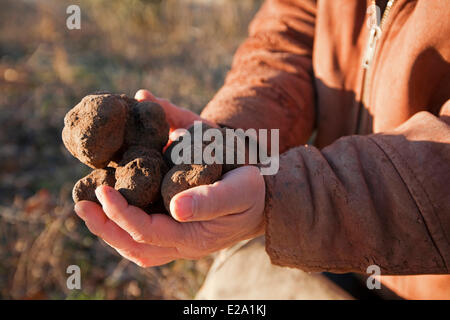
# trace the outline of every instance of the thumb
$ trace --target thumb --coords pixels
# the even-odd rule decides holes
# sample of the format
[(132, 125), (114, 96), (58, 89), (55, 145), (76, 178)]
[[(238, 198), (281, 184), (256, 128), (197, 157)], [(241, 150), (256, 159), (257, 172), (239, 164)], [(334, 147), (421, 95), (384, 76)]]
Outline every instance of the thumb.
[(151, 92), (145, 89), (141, 89), (137, 91), (135, 95), (135, 99), (139, 101), (149, 101), (156, 102), (157, 99), (156, 98)]
[(253, 166), (245, 166), (231, 171), (224, 175), (222, 179), (213, 184), (198, 186), (184, 191), (174, 196), (171, 201), (170, 206), (170, 210), (174, 218), (179, 221), (205, 221), (231, 214), (241, 213), (252, 207), (258, 198), (259, 193), (264, 194), (265, 186), (264, 180), (260, 173), (258, 168)]

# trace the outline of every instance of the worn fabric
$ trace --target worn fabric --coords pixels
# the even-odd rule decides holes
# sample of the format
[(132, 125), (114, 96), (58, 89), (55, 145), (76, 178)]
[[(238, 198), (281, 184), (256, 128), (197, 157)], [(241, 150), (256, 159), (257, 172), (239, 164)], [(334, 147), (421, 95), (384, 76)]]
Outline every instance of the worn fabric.
[[(265, 214), (266, 220), (266, 250), (274, 264), (299, 268), (306, 271), (365, 272), (368, 265), (377, 264), (385, 275), (443, 274), (439, 276), (411, 277), (407, 276), (385, 277), (384, 282), (404, 298), (424, 298), (424, 291), (431, 294), (428, 298), (450, 298), (450, 191), (450, 46), (450, 4), (447, 0), (424, 1), (396, 0), (386, 20), (373, 62), (367, 71), (361, 65), (369, 31), (366, 12), (370, 1), (352, 0), (267, 0), (250, 26), (248, 38), (237, 51), (225, 84), (203, 111), (202, 116), (222, 125), (237, 128), (280, 128), (280, 171), (274, 176), (265, 176), (267, 190)], [(304, 146), (315, 129), (316, 135), (314, 146)], [(377, 1), (384, 6), (387, 1)]]
[(240, 243), (229, 249), (221, 251), (215, 260), (201, 288), (196, 295), (196, 299), (205, 300), (232, 300), (236, 299), (267, 300), (349, 300), (354, 298), (320, 273), (307, 273), (298, 269), (278, 267), (272, 264), (264, 249), (264, 237), (260, 237), (253, 240)]

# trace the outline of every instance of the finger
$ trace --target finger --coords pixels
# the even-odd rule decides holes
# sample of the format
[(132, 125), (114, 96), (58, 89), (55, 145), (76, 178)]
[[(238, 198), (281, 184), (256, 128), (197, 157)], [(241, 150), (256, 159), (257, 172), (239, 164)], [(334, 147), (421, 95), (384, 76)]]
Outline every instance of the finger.
[(151, 101), (157, 103), (162, 106), (165, 112), (167, 120), (169, 123), (172, 129), (180, 128), (186, 127), (193, 123), (193, 121), (198, 120), (199, 116), (188, 110), (178, 107), (174, 105), (168, 100), (155, 97), (150, 91), (143, 89), (139, 89), (135, 95), (135, 99), (139, 101)]
[(174, 248), (167, 248), (149, 245), (135, 242), (129, 234), (122, 229), (105, 215), (100, 206), (93, 202), (87, 201), (80, 201), (75, 206), (75, 210), (77, 214), (85, 223), (88, 228), (92, 233), (100, 238), (126, 258), (140, 265), (161, 264), (165, 261), (170, 261), (178, 257), (178, 251)]
[(121, 250), (114, 248), (121, 256), (131, 261), (139, 266), (143, 268), (146, 268), (156, 266), (160, 266), (168, 263), (176, 259), (181, 258), (176, 256), (170, 257), (161, 257), (154, 255), (149, 255), (149, 254), (140, 256), (139, 251), (137, 257), (135, 252), (132, 256), (128, 252), (124, 252)]
[(96, 195), (100, 202), (107, 217), (113, 221), (130, 235), (135, 242), (144, 243), (167, 247), (175, 247), (183, 242), (183, 232), (180, 224), (164, 214), (155, 214), (149, 215), (142, 210), (134, 206), (129, 205), (124, 197), (116, 190), (107, 186), (101, 186), (96, 189)]
[(116, 224), (106, 217), (99, 205), (90, 201), (80, 201), (75, 206), (75, 211), (79, 217), (83, 220), (90, 231), (95, 235), (101, 238), (107, 242), (113, 247), (121, 249), (130, 249), (136, 244), (132, 242), (131, 237), (123, 230), (119, 228)]
[(170, 210), (175, 219), (179, 221), (203, 221), (212, 219), (229, 214), (240, 213), (247, 210), (252, 207), (255, 201), (255, 194), (265, 187), (263, 178), (260, 174), (259, 169), (253, 166), (246, 166), (231, 171), (224, 175), (222, 179), (210, 185), (203, 185), (186, 190), (174, 196), (171, 201), (170, 206)]
[(176, 141), (182, 136), (188, 132), (187, 129), (181, 128), (174, 130), (170, 132), (169, 136), (169, 140), (172, 141)]
[(135, 95), (135, 99), (139, 101), (151, 101), (156, 102), (156, 98), (150, 91), (143, 89), (141, 89), (137, 91)]
[(167, 99), (159, 98), (155, 96), (149, 91), (145, 89), (139, 89), (135, 95), (135, 99), (139, 101), (151, 101), (157, 103), (162, 106), (165, 112), (166, 118), (171, 127), (170, 130), (173, 131), (179, 128), (187, 128), (192, 125), (196, 121), (202, 121), (206, 123), (212, 127), (218, 127), (216, 124), (205, 119), (203, 119), (198, 115), (191, 111), (187, 109), (179, 107), (173, 104)]
[(195, 120), (196, 121), (200, 121), (202, 119), (198, 115), (187, 109), (176, 106), (166, 99), (156, 98), (156, 102), (162, 106), (165, 112), (167, 120), (173, 130), (179, 128), (186, 128), (193, 124)]

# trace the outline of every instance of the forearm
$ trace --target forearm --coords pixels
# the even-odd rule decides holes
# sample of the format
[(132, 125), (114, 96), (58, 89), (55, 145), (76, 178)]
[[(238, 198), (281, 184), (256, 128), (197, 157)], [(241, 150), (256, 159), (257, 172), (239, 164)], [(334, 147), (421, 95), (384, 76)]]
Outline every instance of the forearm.
[(300, 268), (309, 271), (354, 272), (365, 272), (368, 265), (377, 264), (385, 274), (449, 273), (450, 257), (450, 195), (446, 187), (450, 178), (450, 125), (444, 121), (445, 115), (440, 119), (424, 111), (416, 115), (396, 130), (389, 133), (366, 136), (354, 136), (342, 138), (321, 151), (313, 147), (300, 147), (292, 149), (281, 156), (279, 173), (274, 176), (266, 176), (267, 200), (265, 209), (267, 249), (273, 263)]
[(250, 26), (250, 36), (240, 47), (234, 57), (232, 68), (227, 77), (224, 85), (202, 112), (202, 117), (225, 126), (235, 128), (280, 129), (280, 150), (284, 151), (293, 146), (305, 143), (312, 132), (314, 120), (314, 92), (311, 60), (314, 35), (315, 7), (315, 2), (307, 0), (291, 1), (269, 0), (264, 5)]

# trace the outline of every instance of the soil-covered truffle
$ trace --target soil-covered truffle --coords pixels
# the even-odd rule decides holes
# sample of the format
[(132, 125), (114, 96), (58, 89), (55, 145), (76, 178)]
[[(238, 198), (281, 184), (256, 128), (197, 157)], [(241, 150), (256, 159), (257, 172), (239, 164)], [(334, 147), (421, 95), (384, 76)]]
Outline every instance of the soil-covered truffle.
[(162, 169), (164, 165), (161, 154), (155, 152), (150, 154), (141, 156), (132, 160), (124, 165), (116, 168), (115, 176), (116, 178), (115, 189), (119, 191), (127, 200), (129, 204), (144, 208), (158, 199), (161, 182), (163, 174)]
[[(238, 153), (242, 151), (238, 150), (237, 145), (238, 138), (233, 135), (229, 136), (226, 135), (226, 128), (221, 128), (219, 129), (215, 129), (220, 131), (222, 138), (221, 144), (217, 143), (217, 146), (223, 150), (222, 160), (223, 164), (222, 174), (239, 167), (244, 164), (237, 164), (238, 157)], [(182, 142), (182, 136), (180, 136), (177, 141), (173, 141), (165, 151), (164, 154), (164, 158), (167, 164), (171, 167), (175, 166), (174, 160), (176, 160), (183, 157), (183, 153), (182, 151), (176, 154), (172, 154), (175, 147)], [(192, 124), (187, 130), (191, 136), (191, 161), (193, 164), (194, 154), (194, 127)], [(202, 123), (202, 133), (209, 129), (213, 128), (206, 123)], [(202, 141), (201, 147), (203, 152), (206, 146), (207, 146), (214, 141)], [(232, 154), (233, 161), (231, 163), (227, 163), (227, 156), (228, 152)], [(227, 139), (231, 139), (230, 140), (227, 145)], [(245, 160), (245, 154), (244, 157)]]
[(169, 126), (166, 120), (164, 111), (162, 107), (155, 103), (147, 101), (139, 102), (135, 104), (130, 108), (128, 120), (126, 126), (124, 143), (126, 148), (137, 145), (148, 148), (157, 150), (161, 152), (163, 147), (165, 146), (168, 140)]
[[(224, 161), (223, 167), (222, 174), (225, 174), (227, 172), (242, 166), (245, 164), (238, 164), (238, 159), (241, 158), (237, 155), (240, 154), (241, 150), (238, 150), (238, 140), (237, 136), (235, 139), (234, 134), (230, 136), (227, 136), (226, 132), (226, 128), (222, 128), (219, 130), (221, 130), (223, 138), (223, 163)], [(228, 154), (232, 154), (233, 160), (231, 163), (227, 163), (227, 158)], [(244, 160), (245, 160), (245, 155), (243, 156)], [(230, 139), (230, 141), (226, 140)]]
[(78, 181), (75, 185), (72, 192), (72, 196), (75, 203), (84, 200), (93, 201), (99, 203), (97, 199), (95, 194), (95, 190), (98, 186), (103, 185), (114, 187), (116, 181), (115, 178), (115, 172), (114, 168), (108, 168), (103, 169), (99, 169), (93, 170), (90, 174), (83, 178)]
[[(212, 183), (218, 180), (222, 173), (222, 164), (184, 164), (175, 166), (166, 174), (168, 167), (163, 159), (162, 150), (168, 141), (169, 125), (166, 120), (163, 108), (154, 102), (140, 102), (126, 96), (106, 93), (97, 93), (83, 98), (81, 102), (69, 111), (65, 118), (64, 127), (62, 135), (65, 146), (78, 159), (89, 166), (96, 169), (87, 176), (78, 181), (73, 190), (73, 198), (75, 202), (86, 200), (98, 202), (95, 195), (95, 189), (101, 185), (107, 185), (115, 188), (125, 197), (129, 204), (139, 207), (152, 213), (162, 213), (169, 210), (170, 200), (176, 194), (182, 191), (193, 187)], [(210, 142), (202, 142), (199, 146), (201, 153)], [(194, 148), (197, 144), (191, 143), (192, 162), (194, 156)], [(202, 123), (202, 132), (212, 127)], [(187, 130), (194, 135), (194, 126)], [(168, 164), (173, 165), (171, 159), (167, 159)], [(169, 150), (175, 146), (175, 142)]]
[(137, 158), (143, 157), (156, 158), (159, 160), (162, 160), (162, 153), (154, 149), (150, 149), (145, 147), (139, 146), (132, 146), (125, 151), (122, 156), (120, 162), (118, 162), (118, 166), (123, 166), (127, 164), (129, 162)]
[(175, 194), (194, 187), (213, 183), (220, 178), (222, 170), (222, 165), (220, 164), (205, 165), (187, 164), (181, 164), (173, 167), (164, 177), (161, 187), (161, 191), (165, 207), (170, 213), (170, 201)]
[[(172, 154), (175, 147), (183, 141), (182, 134), (178, 139), (174, 141), (169, 145), (165, 151), (163, 156), (165, 161), (169, 167), (173, 167), (177, 158), (183, 158), (183, 153), (182, 151), (177, 154)], [(203, 140), (201, 144), (194, 144), (194, 125), (192, 125), (186, 130), (190, 134), (191, 140), (190, 139), (191, 147), (191, 157), (190, 162), (193, 163), (194, 157), (194, 151), (195, 153), (194, 146), (199, 145), (202, 149), (202, 153), (204, 149), (210, 142), (203, 142)], [(213, 128), (205, 123), (201, 123), (202, 133), (203, 133), (207, 130)]]
[(123, 140), (128, 107), (124, 100), (117, 95), (109, 94), (98, 94), (87, 96), (78, 104), (67, 113), (64, 120), (65, 125), (62, 134), (63, 141), (67, 149), (77, 158), (85, 164), (93, 168), (102, 168), (106, 167), (110, 160), (123, 144)]

